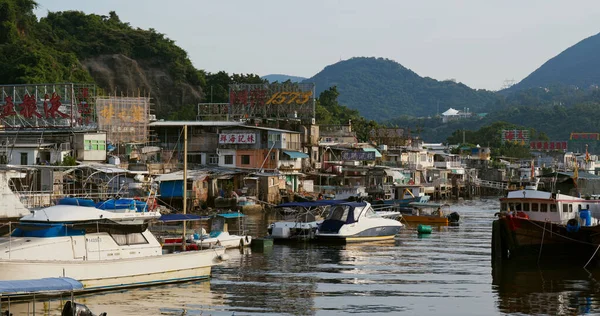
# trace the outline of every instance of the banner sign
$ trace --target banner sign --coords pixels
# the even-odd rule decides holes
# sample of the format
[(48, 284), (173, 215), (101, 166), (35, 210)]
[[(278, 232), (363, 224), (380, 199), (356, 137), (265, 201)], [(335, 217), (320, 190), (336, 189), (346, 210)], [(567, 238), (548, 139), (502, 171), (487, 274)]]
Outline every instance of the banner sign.
[(509, 142), (519, 142), (525, 144), (530, 141), (529, 140), (530, 136), (529, 134), (529, 130), (502, 130), (501, 133), (502, 139), (502, 143)]
[(535, 150), (567, 150), (568, 141), (533, 141), (531, 142), (530, 143), (530, 149)]
[(355, 151), (343, 151), (341, 155), (343, 161), (363, 161), (376, 160), (376, 154), (375, 152)]
[(253, 133), (228, 133), (226, 134), (219, 134), (219, 144), (252, 144), (256, 143), (255, 134)]

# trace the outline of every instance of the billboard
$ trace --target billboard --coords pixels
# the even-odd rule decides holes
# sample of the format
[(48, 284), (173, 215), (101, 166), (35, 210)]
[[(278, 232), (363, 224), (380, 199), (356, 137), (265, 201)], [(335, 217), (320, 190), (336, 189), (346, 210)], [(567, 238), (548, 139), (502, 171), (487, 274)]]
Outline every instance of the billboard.
[(509, 142), (516, 142), (524, 144), (528, 143), (530, 137), (529, 130), (503, 130), (501, 131), (502, 143)]
[(376, 160), (376, 153), (373, 151), (366, 152), (364, 151), (342, 151), (341, 156), (343, 161), (363, 161)]
[(272, 83), (270, 84), (233, 84), (229, 85), (229, 103), (225, 106), (222, 104), (202, 104), (198, 106), (198, 117), (217, 117), (222, 116), (229, 120), (234, 120), (250, 118), (293, 119), (311, 119), (315, 117), (315, 87), (314, 83)]
[(96, 92), (96, 85), (65, 83), (56, 83), (53, 84), (0, 85), (0, 123), (5, 129), (18, 128), (31, 128), (35, 129), (54, 128), (66, 128), (86, 130), (96, 128), (95, 104)]
[(593, 140), (595, 141), (600, 140), (600, 133), (571, 133), (570, 136), (570, 140), (579, 141), (584, 141)]
[(256, 143), (255, 134), (253, 133), (222, 133), (224, 134), (219, 134), (219, 144), (252, 144)]
[(530, 144), (530, 149), (533, 150), (562, 150), (566, 151), (568, 147), (568, 142), (566, 141), (531, 141)]

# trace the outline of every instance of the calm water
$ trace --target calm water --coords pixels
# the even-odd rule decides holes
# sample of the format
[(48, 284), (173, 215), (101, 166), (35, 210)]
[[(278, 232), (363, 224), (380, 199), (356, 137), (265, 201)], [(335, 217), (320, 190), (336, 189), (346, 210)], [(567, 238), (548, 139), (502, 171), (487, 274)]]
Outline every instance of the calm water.
[[(430, 236), (418, 237), (415, 227), (407, 227), (395, 241), (342, 246), (296, 245), (276, 245), (266, 253), (251, 253), (250, 249), (228, 251), (231, 260), (213, 269), (213, 278), (208, 282), (190, 283), (130, 290), (122, 292), (81, 297), (76, 301), (88, 305), (95, 313), (106, 312), (110, 315), (260, 315), (268, 314), (313, 315), (363, 314), (376, 315), (464, 315), (533, 314), (568, 315), (588, 313), (599, 313), (600, 271), (589, 272), (578, 267), (543, 264), (541, 269), (536, 266), (507, 266), (493, 278), (490, 260), (491, 222), (499, 208), (498, 199), (466, 201), (451, 206), (462, 215), (460, 226), (438, 227)], [(36, 315), (59, 315), (60, 302), (52, 302), (48, 305), (36, 304)], [(249, 225), (264, 234), (267, 220), (260, 215), (249, 217)], [(33, 306), (21, 305), (14, 315), (25, 315)]]

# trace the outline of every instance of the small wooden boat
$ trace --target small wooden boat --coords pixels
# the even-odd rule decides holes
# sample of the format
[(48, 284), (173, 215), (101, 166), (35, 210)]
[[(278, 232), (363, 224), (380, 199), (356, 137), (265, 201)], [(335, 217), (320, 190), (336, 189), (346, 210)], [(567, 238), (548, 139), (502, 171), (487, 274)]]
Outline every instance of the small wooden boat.
[(402, 219), (408, 223), (419, 223), (436, 224), (447, 225), (451, 223), (456, 225), (459, 221), (460, 217), (458, 213), (454, 212), (451, 213), (442, 209), (447, 206), (447, 204), (435, 203), (429, 203), (413, 202), (408, 204), (410, 208), (402, 208)]

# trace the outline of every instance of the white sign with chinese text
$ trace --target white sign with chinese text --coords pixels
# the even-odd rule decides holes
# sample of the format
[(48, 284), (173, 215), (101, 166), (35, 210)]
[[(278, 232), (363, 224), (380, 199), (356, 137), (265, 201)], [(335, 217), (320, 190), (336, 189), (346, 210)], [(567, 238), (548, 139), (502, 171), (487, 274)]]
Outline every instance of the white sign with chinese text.
[(228, 133), (226, 134), (219, 134), (219, 144), (252, 144), (256, 143), (256, 138), (254, 133)]

